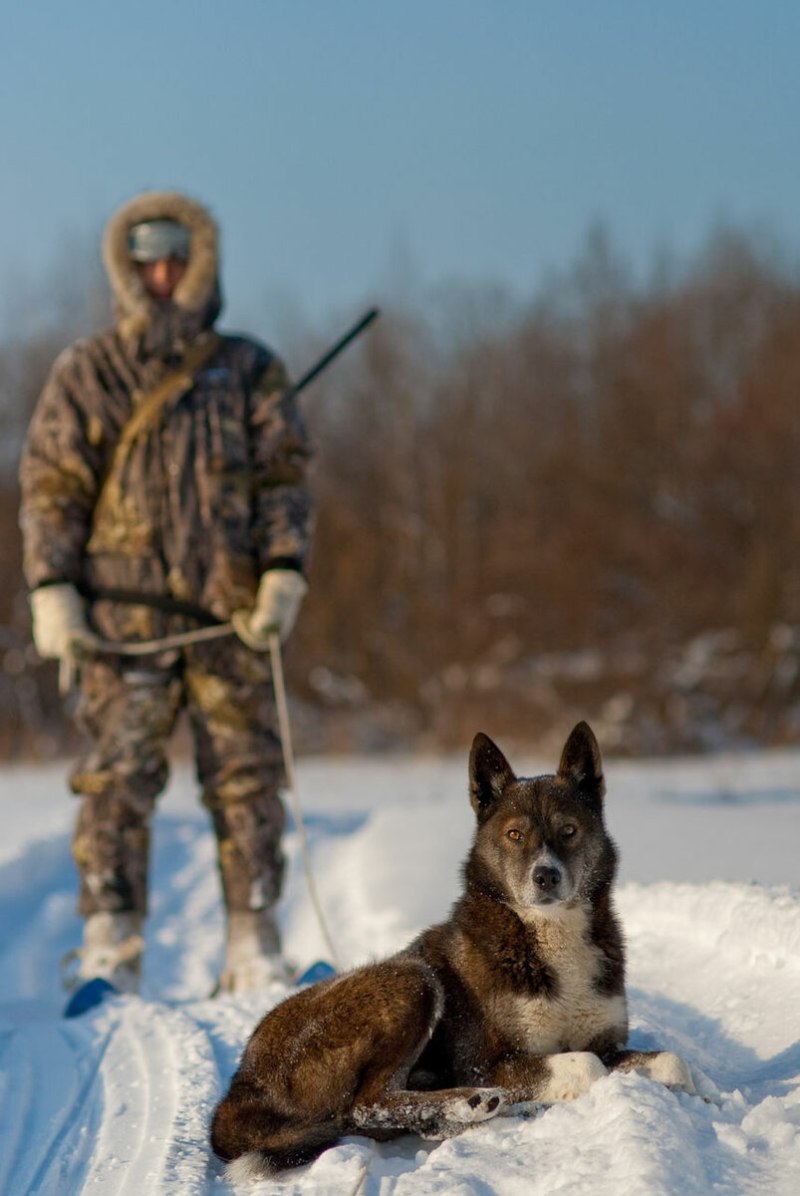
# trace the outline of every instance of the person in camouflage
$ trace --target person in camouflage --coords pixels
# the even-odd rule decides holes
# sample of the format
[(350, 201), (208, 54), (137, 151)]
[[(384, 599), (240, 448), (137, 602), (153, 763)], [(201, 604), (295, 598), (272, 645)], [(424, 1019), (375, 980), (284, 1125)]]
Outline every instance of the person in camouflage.
[[(284, 973), (274, 909), (282, 884), (284, 813), (279, 794), (284, 775), (267, 649), (270, 634), (289, 635), (306, 588), (304, 577), (313, 510), (306, 477), (309, 441), (282, 362), (256, 340), (214, 332), (220, 305), (217, 228), (206, 208), (178, 192), (145, 192), (122, 207), (107, 225), (102, 249), (115, 300), (115, 328), (72, 345), (57, 359), (34, 413), (20, 465), (25, 578), (30, 588), (34, 641), (40, 655), (63, 660), (81, 654), (78, 718), (92, 745), (71, 775), (71, 789), (82, 799), (72, 847), (80, 878), (79, 911), (85, 918), (79, 977), (104, 976), (129, 991), (138, 987), (147, 890), (150, 821), (168, 774), (166, 746), (180, 711), (186, 709), (193, 737), (197, 774), (218, 842), (218, 859), (227, 918), (227, 947), (220, 987), (230, 991), (256, 987)], [(92, 653), (98, 641), (146, 641), (198, 627), (190, 616), (151, 604), (163, 598), (193, 605), (237, 626), (236, 636), (138, 658)], [(131, 435), (131, 419), (181, 367), (185, 372), (167, 401)]]

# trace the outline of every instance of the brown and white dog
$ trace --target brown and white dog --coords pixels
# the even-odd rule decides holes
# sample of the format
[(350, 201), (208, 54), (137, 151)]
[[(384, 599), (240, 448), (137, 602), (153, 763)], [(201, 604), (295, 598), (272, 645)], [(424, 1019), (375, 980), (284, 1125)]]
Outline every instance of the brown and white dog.
[(470, 797), (478, 821), (474, 841), (464, 866), (464, 890), (447, 921), (422, 933), (409, 947), (390, 958), (315, 985), (288, 998), (265, 1017), (253, 1033), (228, 1092), (216, 1110), (211, 1133), (212, 1148), (241, 1175), (257, 1175), (308, 1162), (343, 1135), (354, 1133), (384, 1139), (410, 1131), (434, 1138), (450, 1136), (516, 1102), (551, 1102), (577, 1098), (610, 1069), (640, 1070), (669, 1085), (695, 1091), (687, 1065), (674, 1053), (625, 1051), (628, 1032), (623, 940), (611, 898), (617, 851), (604, 826), (602, 761), (596, 739), (585, 722), (570, 733), (556, 774), (518, 779), (498, 747), (485, 734), (476, 735), (470, 757)]

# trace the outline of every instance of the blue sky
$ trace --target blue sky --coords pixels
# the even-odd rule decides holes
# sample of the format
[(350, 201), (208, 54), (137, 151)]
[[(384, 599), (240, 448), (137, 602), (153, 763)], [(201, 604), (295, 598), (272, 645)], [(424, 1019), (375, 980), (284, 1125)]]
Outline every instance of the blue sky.
[(260, 332), (286, 306), (314, 321), (352, 310), (408, 281), (421, 288), (457, 278), (498, 282), (522, 297), (533, 292), (545, 272), (573, 260), (592, 221), (601, 220), (636, 264), (664, 245), (689, 253), (720, 220), (766, 227), (796, 250), (800, 242), (800, 5), (796, 0), (394, 0), (139, 0), (138, 4), (1, 0), (3, 36), (0, 46), (0, 266), (9, 280), (45, 274), (66, 244), (91, 250), (106, 218), (118, 204), (147, 186), (183, 188), (209, 204), (223, 226), (228, 321)]

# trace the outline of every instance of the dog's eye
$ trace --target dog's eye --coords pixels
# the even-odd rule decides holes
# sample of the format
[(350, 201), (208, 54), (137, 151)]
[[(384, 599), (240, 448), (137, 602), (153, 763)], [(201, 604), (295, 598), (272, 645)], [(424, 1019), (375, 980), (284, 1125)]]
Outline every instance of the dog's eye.
[(573, 824), (565, 824), (561, 829), (562, 838), (568, 839), (573, 838), (577, 832), (577, 827)]
[(511, 841), (516, 842), (521, 842), (524, 837), (522, 832), (515, 828), (513, 828), (507, 831), (507, 836)]

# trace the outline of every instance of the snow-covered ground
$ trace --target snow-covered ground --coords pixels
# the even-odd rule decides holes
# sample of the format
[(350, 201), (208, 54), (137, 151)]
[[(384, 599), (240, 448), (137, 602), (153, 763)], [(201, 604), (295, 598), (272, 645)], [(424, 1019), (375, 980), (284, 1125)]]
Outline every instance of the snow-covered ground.
[[(800, 1188), (800, 753), (784, 752), (683, 761), (609, 764), (608, 822), (623, 857), (618, 902), (627, 933), (633, 1044), (674, 1048), (688, 1060), (707, 1100), (671, 1092), (637, 1075), (602, 1078), (585, 1098), (530, 1118), (500, 1117), (441, 1144), (409, 1137), (381, 1146), (351, 1137), (302, 1170), (242, 1191), (285, 1194), (461, 1194), (634, 1196), (749, 1193), (795, 1196)], [(76, 1021), (62, 1020), (57, 960), (80, 940), (68, 839), (74, 806), (65, 794), (64, 768), (5, 770), (1, 777), (0, 912), (0, 1192), (7, 1196), (217, 1195), (231, 1191), (206, 1143), (209, 1117), (259, 1016), (286, 992), (279, 987), (253, 997), (208, 999), (221, 957), (221, 913), (213, 847), (188, 769), (178, 769), (157, 821), (143, 997), (119, 999)], [(350, 964), (399, 948), (420, 928), (445, 916), (458, 887), (458, 870), (472, 831), (464, 759), (301, 761), (299, 779), (319, 888), (343, 963)], [(292, 833), (287, 843), (292, 864), (282, 915), (287, 953), (301, 966), (324, 954)], [(522, 760), (509, 753), (519, 772), (551, 771), (555, 761)]]

